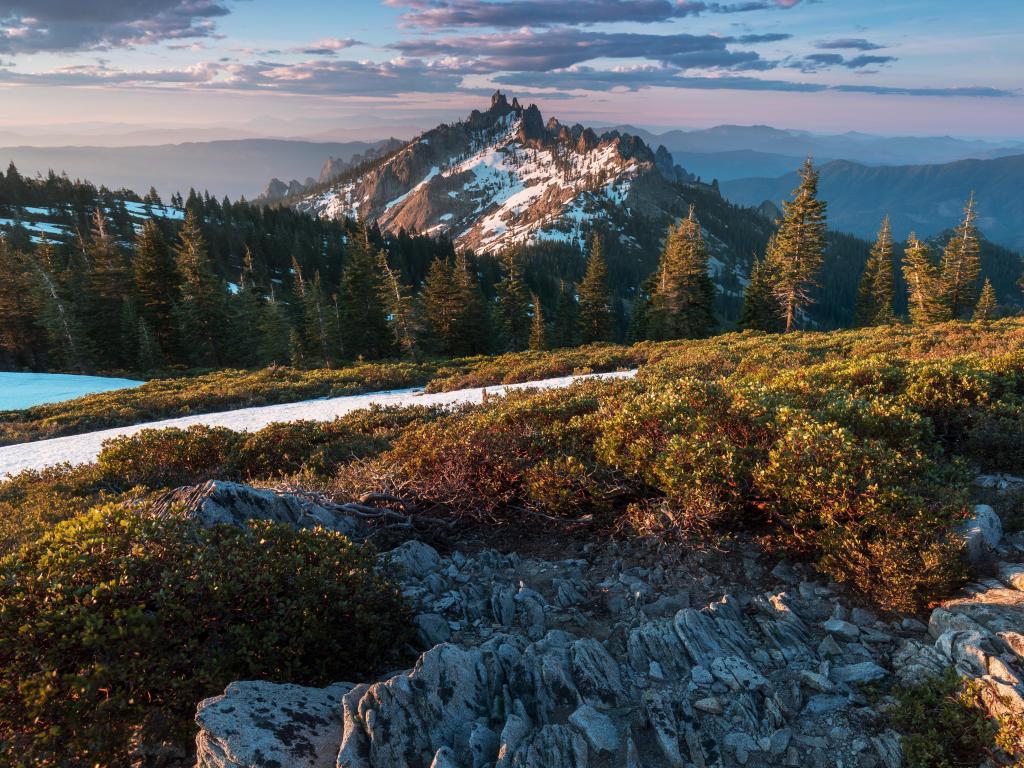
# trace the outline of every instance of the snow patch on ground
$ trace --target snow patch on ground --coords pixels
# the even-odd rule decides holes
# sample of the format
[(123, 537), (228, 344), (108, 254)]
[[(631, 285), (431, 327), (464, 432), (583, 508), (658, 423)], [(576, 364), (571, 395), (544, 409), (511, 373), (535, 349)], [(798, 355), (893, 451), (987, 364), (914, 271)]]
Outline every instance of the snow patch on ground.
[(0, 372), (0, 411), (28, 408), (40, 404), (61, 402), (77, 398), (85, 395), (138, 386), (144, 382), (127, 379), (79, 375), (36, 373)]
[(104, 441), (125, 435), (130, 435), (145, 429), (182, 428), (198, 424), (227, 427), (239, 431), (254, 431), (272, 423), (306, 420), (329, 421), (339, 416), (374, 405), (385, 406), (435, 405), (447, 407), (483, 401), (485, 391), (489, 397), (520, 389), (549, 389), (565, 387), (584, 379), (611, 379), (632, 377), (636, 370), (560, 377), (525, 383), (466, 389), (440, 393), (426, 393), (416, 388), (249, 408), (170, 419), (70, 436), (0, 447), (0, 477), (30, 469), (38, 469), (65, 462), (80, 464), (96, 460)]

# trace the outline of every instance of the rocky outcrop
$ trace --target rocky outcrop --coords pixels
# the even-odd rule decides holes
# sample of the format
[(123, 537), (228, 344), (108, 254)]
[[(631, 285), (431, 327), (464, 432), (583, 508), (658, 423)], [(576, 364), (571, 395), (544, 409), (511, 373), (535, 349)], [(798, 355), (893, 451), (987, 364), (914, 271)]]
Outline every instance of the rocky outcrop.
[(154, 507), (156, 514), (177, 514), (194, 520), (204, 528), (224, 523), (242, 528), (251, 520), (262, 520), (305, 528), (321, 527), (340, 532), (352, 539), (361, 539), (365, 534), (365, 527), (351, 515), (322, 505), (304, 496), (261, 489), (234, 482), (215, 480), (199, 485), (178, 489), (164, 496)]
[[(840, 587), (823, 581), (801, 565), (770, 565), (752, 543), (697, 561), (699, 568), (675, 566), (642, 542), (583, 546), (564, 559), (529, 558), (488, 550), (444, 556), (420, 541), (410, 541), (380, 558), (414, 606), (423, 652), (410, 669), (375, 680), (321, 691), (287, 688), (268, 711), (269, 687), (257, 689), (262, 701), (238, 687), (199, 706), (201, 765), (262, 768), (274, 764), (258, 758), (215, 763), (210, 755), (253, 755), (242, 744), (250, 740), (283, 750), (281, 715), (298, 695), (319, 703), (303, 742), (324, 744), (333, 739), (336, 768), (485, 768), (692, 767), (842, 766), (898, 768), (902, 762), (898, 735), (886, 728), (886, 697), (866, 696), (864, 686), (883, 692), (897, 682), (916, 683), (951, 666), (984, 683), (992, 712), (1024, 712), (1021, 664), (1024, 647), (1024, 594), (1018, 587), (1024, 553), (1003, 541), (993, 546), (1001, 579), (981, 582), (934, 611), (927, 625), (910, 616), (884, 617), (847, 601)], [(286, 765), (329, 765), (318, 751), (306, 750), (322, 762), (293, 762)]]

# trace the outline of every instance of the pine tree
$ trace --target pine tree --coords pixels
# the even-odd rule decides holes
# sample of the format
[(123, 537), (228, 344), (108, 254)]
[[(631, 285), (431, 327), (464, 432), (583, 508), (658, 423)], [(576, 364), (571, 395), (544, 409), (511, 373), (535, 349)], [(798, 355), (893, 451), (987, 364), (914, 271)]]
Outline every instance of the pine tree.
[(385, 281), (364, 224), (360, 222), (349, 241), (348, 260), (342, 272), (339, 300), (339, 314), (343, 354), (350, 359), (379, 359), (394, 353), (393, 336), (389, 327), (386, 312), (382, 298), (386, 292)]
[(885, 217), (864, 269), (859, 288), (855, 312), (855, 320), (858, 326), (873, 326), (889, 324), (893, 321), (893, 246), (889, 218)]
[(450, 356), (456, 354), (458, 324), (461, 302), (451, 266), (446, 259), (438, 258), (431, 263), (424, 285), (422, 294), (424, 311), (429, 326), (428, 344), (435, 353)]
[(547, 349), (546, 332), (542, 309), (539, 297), (536, 293), (531, 293), (531, 309), (532, 307), (530, 333), (528, 345), (529, 349), (535, 351), (542, 351)]
[(918, 240), (915, 234), (910, 233), (903, 257), (902, 270), (908, 292), (908, 305), (911, 321), (916, 324), (923, 324), (940, 322), (950, 319), (949, 307), (943, 294), (939, 271), (933, 260), (931, 250), (926, 244)]
[(578, 336), (578, 310), (577, 301), (573, 291), (564, 281), (560, 281), (559, 294), (555, 312), (551, 343), (554, 348), (576, 347)]
[(11, 366), (21, 366), (40, 367), (46, 363), (39, 358), (44, 344), (42, 332), (36, 320), (37, 310), (32, 289), (33, 284), (27, 256), (13, 247), (5, 235), (0, 234), (0, 294), (0, 360)]
[(503, 256), (504, 275), (495, 287), (498, 295), (497, 308), (497, 330), (499, 334), (499, 347), (505, 351), (521, 351), (527, 348), (530, 335), (529, 294), (521, 272), (519, 252), (514, 248), (506, 251)]
[(56, 255), (51, 244), (44, 239), (37, 247), (34, 254), (28, 256), (36, 276), (34, 295), (38, 310), (38, 318), (50, 341), (51, 355), (56, 366), (84, 373), (88, 372), (90, 353), (88, 343), (72, 297), (64, 288), (59, 275)]
[(998, 314), (998, 303), (996, 295), (990, 280), (986, 278), (977, 304), (972, 319), (977, 322), (989, 322), (997, 318)]
[(255, 270), (252, 251), (247, 246), (243, 259), (243, 264), (239, 279), (237, 291), (228, 300), (232, 334), (233, 363), (249, 367), (265, 363), (260, 354), (261, 345), (261, 317), (264, 310), (265, 300), (256, 283)]
[(765, 260), (770, 264), (773, 283), (772, 290), (780, 306), (786, 333), (794, 329), (800, 315), (812, 302), (810, 291), (816, 284), (817, 275), (823, 262), (826, 230), (826, 203), (817, 199), (818, 174), (809, 156), (800, 173), (800, 185), (794, 190), (792, 201), (783, 201), (783, 217), (769, 244)]
[(98, 358), (105, 367), (130, 367), (134, 365), (134, 356), (123, 353), (134, 344), (134, 330), (129, 340), (123, 336), (122, 315), (124, 297), (131, 289), (124, 256), (117, 247), (115, 239), (109, 230), (107, 221), (101, 209), (97, 207), (93, 213), (91, 239), (86, 248), (87, 267), (83, 287), (84, 293), (88, 300), (88, 306), (84, 314), (87, 334), (95, 346)]
[(259, 323), (259, 335), (258, 356), (261, 364), (285, 365), (290, 359), (290, 345), (292, 330), (285, 312), (272, 290), (260, 314)]
[(954, 232), (945, 247), (940, 267), (940, 275), (943, 298), (947, 306), (949, 316), (954, 319), (963, 318), (975, 305), (978, 299), (978, 285), (981, 269), (979, 240), (975, 222), (976, 214), (973, 192), (964, 208), (964, 219)]
[(328, 300), (322, 285), (320, 273), (316, 271), (312, 279), (307, 281), (303, 297), (303, 313), (304, 323), (303, 332), (310, 355), (307, 364), (314, 363), (320, 367), (331, 368), (340, 347), (337, 319), (334, 311), (333, 302)]
[(389, 265), (386, 253), (382, 249), (378, 255), (378, 262), (384, 278), (384, 293), (383, 300), (388, 316), (388, 321), (394, 340), (395, 347), (403, 356), (414, 357), (417, 351), (417, 339), (421, 331), (416, 304), (408, 289), (402, 282), (400, 273)]
[(454, 341), (453, 352), (458, 355), (472, 355), (485, 353), (489, 350), (490, 322), (487, 306), (475, 271), (471, 266), (465, 251), (460, 251), (456, 256), (453, 272), (453, 278), (458, 295), (459, 312), (454, 330)]
[(603, 254), (602, 244), (598, 235), (594, 234), (590, 241), (590, 249), (584, 278), (578, 287), (579, 304), (578, 309), (578, 320), (579, 336), (581, 343), (603, 342), (612, 340), (612, 324), (611, 297), (607, 280), (607, 264)]
[(651, 338), (659, 340), (682, 338), (699, 338), (712, 334), (716, 325), (713, 308), (715, 289), (708, 272), (709, 257), (693, 206), (688, 215), (678, 226), (669, 227), (658, 268), (656, 280), (647, 313), (647, 332)]
[(135, 240), (132, 266), (136, 293), (138, 297), (140, 314), (156, 338), (152, 340), (156, 347), (170, 352), (174, 350), (174, 306), (178, 299), (178, 278), (174, 258), (158, 225), (152, 218), (144, 222)]
[(206, 242), (201, 230), (199, 221), (193, 210), (188, 210), (174, 250), (176, 267), (180, 284), (180, 300), (174, 309), (179, 333), (179, 338), (192, 364), (200, 366), (221, 365), (223, 331), (227, 324), (226, 298), (224, 289), (213, 272), (209, 259)]
[(781, 332), (784, 328), (781, 307), (773, 292), (773, 282), (770, 265), (766, 261), (755, 258), (750, 269), (749, 279), (744, 291), (743, 304), (739, 324), (739, 328), (772, 333)]

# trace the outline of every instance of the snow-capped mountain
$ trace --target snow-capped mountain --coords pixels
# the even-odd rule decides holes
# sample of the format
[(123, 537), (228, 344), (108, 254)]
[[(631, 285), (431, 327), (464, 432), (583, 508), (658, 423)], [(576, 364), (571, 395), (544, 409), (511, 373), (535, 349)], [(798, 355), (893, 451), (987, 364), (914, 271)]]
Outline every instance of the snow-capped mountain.
[(376, 222), (382, 230), (449, 235), (458, 245), (482, 253), (495, 253), (511, 245), (543, 241), (580, 242), (595, 220), (616, 221), (637, 211), (648, 218), (679, 215), (678, 184), (694, 182), (663, 147), (654, 152), (641, 138), (613, 131), (600, 135), (580, 125), (566, 126), (553, 119), (545, 123), (536, 105), (525, 107), (497, 92), (486, 112), (475, 111), (463, 122), (442, 125), (419, 136), (373, 166), (343, 179), (325, 190), (292, 200), (294, 207), (325, 217), (353, 217)]

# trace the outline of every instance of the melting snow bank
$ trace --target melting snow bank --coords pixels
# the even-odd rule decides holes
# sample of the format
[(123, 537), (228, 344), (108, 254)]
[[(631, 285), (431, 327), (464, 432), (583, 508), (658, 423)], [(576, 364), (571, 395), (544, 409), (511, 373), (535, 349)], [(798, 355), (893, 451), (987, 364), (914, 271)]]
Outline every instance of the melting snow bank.
[[(383, 406), (439, 405), (448, 406), (481, 402), (485, 391), (489, 395), (500, 395), (512, 390), (531, 388), (548, 389), (565, 387), (578, 380), (597, 378), (604, 379), (632, 377), (637, 371), (627, 371), (562, 377), (515, 384), (465, 389), (438, 393), (425, 393), (419, 389), (398, 390), (241, 409), (176, 418), (33, 442), (0, 447), (0, 476), (62, 463), (81, 464), (96, 460), (104, 441), (148, 429), (175, 427), (183, 428), (197, 424), (226, 427), (239, 431), (257, 430), (271, 423), (306, 420), (328, 421), (353, 411), (376, 405)], [(140, 382), (127, 382), (132, 386)], [(91, 377), (68, 377), (86, 379)]]
[(77, 398), (86, 395), (139, 386), (144, 382), (128, 379), (78, 375), (39, 373), (0, 372), (0, 411), (22, 409), (43, 404), (61, 402)]

